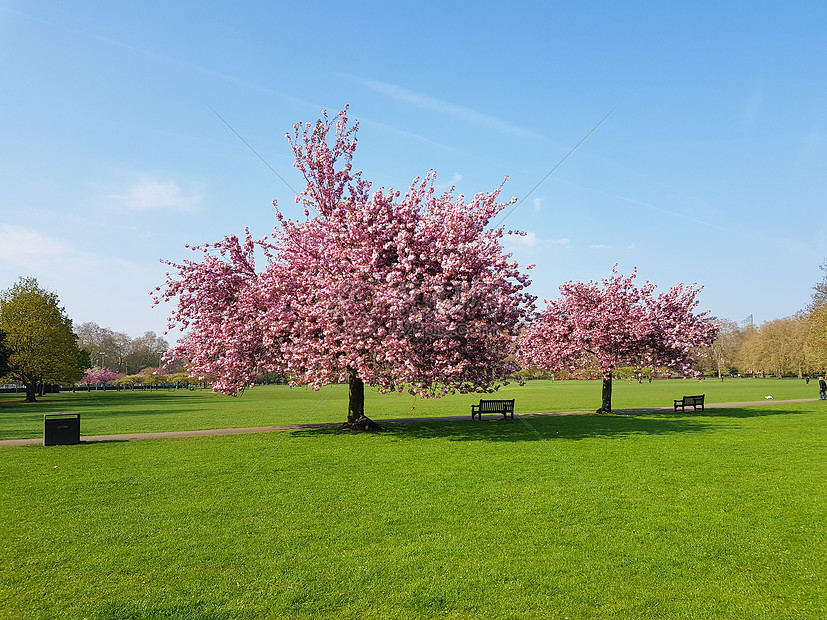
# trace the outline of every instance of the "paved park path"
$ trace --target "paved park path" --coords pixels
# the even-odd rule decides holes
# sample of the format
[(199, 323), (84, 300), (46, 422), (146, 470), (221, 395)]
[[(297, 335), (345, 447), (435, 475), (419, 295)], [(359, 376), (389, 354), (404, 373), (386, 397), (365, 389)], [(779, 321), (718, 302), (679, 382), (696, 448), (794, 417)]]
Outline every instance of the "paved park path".
[[(236, 428), (191, 430), (160, 432), (81, 436), (81, 442), (127, 441), (145, 439), (192, 437), (268, 432), (341, 426), (341, 422), (315, 423)], [(704, 406), (709, 409), (720, 408), (737, 408), (763, 405), (808, 402), (812, 402), (819, 399), (776, 400), (769, 399), (760, 401), (724, 403), (709, 403)], [(465, 420), (472, 424), (467, 415), (462, 416), (447, 416), (420, 418), (381, 419), (376, 421), (381, 424)], [(632, 413), (657, 412), (671, 413), (674, 409), (667, 407), (655, 407), (635, 409), (614, 409), (613, 414)], [(23, 439), (0, 440), (0, 446), (43, 444), (43, 437)], [(590, 414), (595, 412), (591, 411), (573, 411), (521, 414), (516, 415), (526, 417)], [(487, 417), (497, 417), (501, 414), (492, 414)]]

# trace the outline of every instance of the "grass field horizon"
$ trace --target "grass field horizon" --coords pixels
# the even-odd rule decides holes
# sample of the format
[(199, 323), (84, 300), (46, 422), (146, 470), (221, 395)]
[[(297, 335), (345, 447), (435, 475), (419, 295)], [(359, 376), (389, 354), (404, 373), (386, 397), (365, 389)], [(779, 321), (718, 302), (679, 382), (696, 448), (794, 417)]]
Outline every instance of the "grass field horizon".
[[(253, 427), (294, 424), (341, 422), (347, 418), (347, 385), (331, 385), (317, 391), (280, 385), (256, 386), (238, 397), (230, 397), (207, 390), (113, 391), (81, 391), (44, 395), (35, 403), (24, 403), (20, 394), (0, 394), (0, 439), (22, 439), (43, 436), (43, 414), (64, 411), (81, 413), (81, 434), (89, 435)], [(594, 411), (600, 406), (600, 381), (558, 381), (536, 380), (521, 386), (515, 383), (503, 387), (494, 395), (477, 394), (453, 395), (437, 399), (424, 399), (406, 394), (381, 394), (376, 390), (366, 389), (366, 415), (378, 421), (390, 419), (470, 415), (470, 406), (481, 398), (515, 398), (517, 414), (569, 411)], [(747, 379), (707, 380), (674, 379), (645, 382), (615, 380), (613, 392), (613, 410), (670, 407), (673, 400), (684, 395), (705, 393), (707, 403), (752, 402), (771, 396), (776, 400), (817, 398), (817, 383), (796, 379)]]
[[(821, 401), (706, 410), (703, 414), (661, 412), (539, 417), (510, 420), (433, 420), (388, 424), (384, 433), (353, 435), (332, 427), (243, 435), (87, 443), (76, 446), (0, 446), (0, 618), (89, 620), (416, 619), (666, 618), (799, 619), (823, 617), (827, 604), (827, 414)], [(812, 397), (814, 386), (773, 381), (703, 390), (711, 400), (750, 401), (771, 393), (777, 400)], [(140, 401), (137, 394), (122, 400), (157, 407), (156, 422), (168, 427), (170, 417), (200, 416), (207, 398), (237, 407), (246, 400), (191, 393), (167, 413), (159, 408), (179, 400)], [(692, 391), (682, 383), (662, 393), (642, 393), (648, 385), (617, 385), (619, 402), (651, 406)], [(572, 385), (560, 403), (599, 401), (599, 383)], [(143, 414), (104, 408), (110, 419), (128, 427)], [(257, 390), (256, 402), (279, 400), (279, 390)], [(299, 418), (324, 397), (323, 392), (297, 406)], [(535, 387), (540, 392), (558, 389), (558, 383)], [(452, 415), (458, 403), (440, 401)], [(530, 408), (528, 391), (516, 402)], [(337, 403), (329, 415), (344, 416)], [(4, 401), (0, 411), (18, 406)]]

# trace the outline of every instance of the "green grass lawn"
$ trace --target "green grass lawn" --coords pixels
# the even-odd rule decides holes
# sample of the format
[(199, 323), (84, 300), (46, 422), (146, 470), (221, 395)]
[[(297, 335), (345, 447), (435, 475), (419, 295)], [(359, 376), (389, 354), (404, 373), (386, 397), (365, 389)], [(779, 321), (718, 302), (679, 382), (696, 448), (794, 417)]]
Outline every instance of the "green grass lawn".
[[(100, 391), (53, 394), (41, 397), (37, 403), (22, 403), (22, 395), (0, 394), (0, 439), (43, 437), (43, 413), (69, 411), (81, 413), (81, 433), (87, 435), (278, 425), (285, 424), (345, 421), (347, 413), (347, 385), (328, 386), (320, 391), (282, 386), (256, 387), (235, 398), (202, 390), (174, 390), (126, 392)], [(817, 397), (817, 382), (789, 379), (738, 379), (725, 381), (663, 380), (640, 384), (626, 380), (615, 380), (613, 392), (613, 407), (617, 409), (643, 407), (671, 406), (672, 400), (687, 394), (705, 393), (708, 403), (760, 401), (768, 394), (779, 400)], [(517, 413), (596, 410), (600, 405), (601, 381), (532, 381), (523, 386), (514, 384), (501, 388), (495, 397), (515, 399)], [(456, 395), (438, 399), (422, 399), (408, 395), (382, 395), (374, 390), (366, 390), (366, 414), (377, 420), (399, 418), (456, 415), (470, 415), (470, 405), (480, 399), (480, 394)]]
[[(168, 619), (603, 618), (822, 618), (827, 604), (827, 403), (810, 402), (708, 410), (703, 414), (635, 413), (469, 421), (433, 421), (387, 425), (384, 433), (354, 435), (331, 428), (201, 438), (102, 442), (68, 446), (0, 447), (0, 618)], [(322, 392), (296, 398), (293, 407), (279, 389), (255, 390), (236, 400), (196, 393), (143, 401), (157, 409), (155, 420), (204, 415), (216, 420), (243, 416), (243, 404), (259, 411), (244, 419), (258, 424), (265, 415), (342, 419), (340, 405), (320, 414)], [(647, 385), (618, 385), (616, 406), (668, 404), (683, 393), (707, 392), (709, 399), (752, 400), (771, 393), (776, 399), (812, 396), (814, 385), (797, 393), (797, 381), (778, 381), (747, 388), (685, 383), (650, 396)], [(518, 411), (528, 412), (532, 399), (578, 409), (599, 401), (599, 383), (515, 386)], [(468, 413), (459, 399), (417, 403), (416, 415)], [(108, 414), (128, 426), (145, 416), (124, 406)], [(374, 417), (399, 417), (405, 409), (375, 405)], [(585, 390), (583, 407), (573, 406), (576, 389)], [(396, 397), (371, 397), (371, 405)], [(117, 408), (115, 394), (105, 408)]]

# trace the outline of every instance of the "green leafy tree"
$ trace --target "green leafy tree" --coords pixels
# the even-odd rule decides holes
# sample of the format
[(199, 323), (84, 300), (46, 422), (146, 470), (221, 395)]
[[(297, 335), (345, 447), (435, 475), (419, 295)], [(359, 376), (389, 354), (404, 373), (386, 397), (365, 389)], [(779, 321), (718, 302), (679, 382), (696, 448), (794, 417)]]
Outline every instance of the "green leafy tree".
[(57, 295), (40, 287), (35, 278), (20, 278), (14, 286), (0, 293), (0, 330), (6, 334), (5, 345), (8, 351), (8, 369), (5, 375), (26, 386), (26, 402), (35, 402), (38, 389), (42, 385), (74, 382), (82, 377), (89, 358), (77, 345), (77, 339), (72, 329), (72, 323), (59, 303)]
[(6, 345), (6, 335), (4, 331), (0, 331), (0, 377), (3, 377), (7, 373), (9, 369), (8, 364), (10, 353)]

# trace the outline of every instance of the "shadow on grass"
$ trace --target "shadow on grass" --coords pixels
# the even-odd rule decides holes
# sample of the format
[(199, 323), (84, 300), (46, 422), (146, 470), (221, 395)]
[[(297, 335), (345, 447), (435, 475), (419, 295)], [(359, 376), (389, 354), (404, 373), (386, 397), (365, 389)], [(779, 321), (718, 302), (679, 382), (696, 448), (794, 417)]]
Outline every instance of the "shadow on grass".
[(717, 418), (721, 417), (736, 418), (748, 418), (769, 416), (806, 414), (815, 412), (820, 408), (807, 401), (800, 403), (791, 403), (775, 405), (759, 405), (748, 407), (707, 407), (703, 411), (680, 413), (674, 413), (670, 411), (638, 410), (617, 411), (612, 415), (625, 416), (650, 417), (666, 417), (671, 419), (692, 418)]
[[(544, 416), (520, 416), (507, 420), (499, 419), (478, 421), (464, 420), (441, 420), (408, 422), (382, 423), (382, 430), (379, 434), (401, 440), (413, 440), (441, 438), (451, 441), (501, 441), (510, 442), (561, 439), (583, 439), (597, 437), (618, 437), (641, 434), (654, 435), (691, 432), (704, 432), (714, 427), (720, 429), (720, 424), (711, 424), (700, 419), (687, 416), (652, 416), (578, 414), (574, 415)], [(315, 437), (340, 434), (346, 432), (336, 427), (301, 429), (290, 432), (293, 437)]]
[(251, 613), (235, 609), (228, 611), (218, 602), (162, 600), (158, 601), (150, 599), (142, 601), (116, 601), (99, 604), (87, 610), (84, 616), (88, 616), (92, 620), (120, 620), (126, 618), (137, 620), (157, 620), (171, 618), (177, 618), (191, 620), (203, 620), (243, 619), (256, 617)]
[[(163, 404), (174, 401), (179, 403), (186, 390), (163, 389), (158, 391), (142, 390), (137, 391), (93, 390), (89, 391), (81, 390), (74, 392), (65, 391), (58, 394), (48, 394), (38, 397), (35, 403), (26, 403), (23, 395), (4, 395), (0, 400), (0, 412), (10, 414), (18, 413), (25, 414), (37, 409), (62, 407), (71, 408), (95, 408), (103, 405), (128, 408), (138, 402), (142, 403), (149, 402)], [(203, 392), (204, 396), (212, 396), (212, 392)]]
[(68, 393), (64, 395), (48, 395), (40, 398), (34, 403), (27, 403), (22, 400), (15, 401), (11, 400), (0, 401), (0, 417), (12, 417), (39, 416), (46, 413), (66, 412), (81, 413), (89, 416), (118, 414), (119, 415), (163, 413), (170, 413), (170, 405), (174, 404), (174, 412), (201, 411), (198, 401), (188, 402), (174, 392), (148, 392), (130, 394), (126, 400), (119, 392), (101, 392), (97, 396), (93, 390), (91, 393), (79, 392), (77, 396)]
[(720, 417), (743, 418), (783, 415), (796, 415), (812, 413), (816, 411), (818, 407), (813, 407), (808, 403), (802, 403), (773, 406), (758, 406), (746, 408), (723, 408), (707, 409), (702, 412), (697, 412), (697, 415), (703, 417)]
[[(703, 411), (682, 413), (660, 410), (626, 410), (607, 415), (593, 414), (517, 416), (513, 419), (486, 419), (482, 421), (460, 420), (435, 420), (387, 423), (378, 421), (382, 427), (380, 434), (400, 440), (443, 438), (452, 441), (530, 441), (558, 439), (584, 439), (598, 437), (621, 437), (635, 435), (656, 435), (706, 432), (727, 427), (719, 418), (740, 419), (769, 416), (814, 413), (820, 408), (812, 403), (797, 403), (748, 407), (710, 408)], [(346, 432), (336, 427), (298, 429), (291, 432), (294, 437), (311, 437), (340, 434)]]

